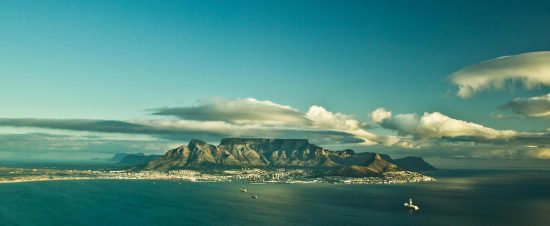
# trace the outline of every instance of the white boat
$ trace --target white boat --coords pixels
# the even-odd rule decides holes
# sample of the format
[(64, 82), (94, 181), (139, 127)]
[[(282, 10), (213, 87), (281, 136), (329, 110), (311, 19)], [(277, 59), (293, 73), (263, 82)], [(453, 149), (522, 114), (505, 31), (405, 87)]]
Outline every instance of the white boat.
[(410, 198), (408, 202), (404, 203), (404, 207), (410, 209), (419, 210), (420, 208), (416, 205), (414, 205), (411, 198)]
[(241, 188), (240, 191), (243, 192), (247, 192), (247, 189), (243, 188)]

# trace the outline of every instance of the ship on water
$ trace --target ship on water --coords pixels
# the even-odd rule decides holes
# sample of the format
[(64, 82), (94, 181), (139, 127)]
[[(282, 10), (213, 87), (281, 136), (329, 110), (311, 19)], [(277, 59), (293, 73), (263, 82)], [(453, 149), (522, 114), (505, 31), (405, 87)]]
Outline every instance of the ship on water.
[(413, 204), (412, 199), (413, 198), (409, 198), (409, 201), (405, 203), (404, 202), (404, 207), (410, 209), (418, 210), (420, 209), (417, 205)]

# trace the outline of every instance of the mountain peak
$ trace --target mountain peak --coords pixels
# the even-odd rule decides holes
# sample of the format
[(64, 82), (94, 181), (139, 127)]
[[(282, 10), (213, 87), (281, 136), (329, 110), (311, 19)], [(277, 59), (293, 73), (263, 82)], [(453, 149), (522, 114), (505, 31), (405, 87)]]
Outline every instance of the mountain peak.
[(205, 141), (197, 139), (191, 139), (188, 146), (201, 145), (206, 145), (207, 143)]

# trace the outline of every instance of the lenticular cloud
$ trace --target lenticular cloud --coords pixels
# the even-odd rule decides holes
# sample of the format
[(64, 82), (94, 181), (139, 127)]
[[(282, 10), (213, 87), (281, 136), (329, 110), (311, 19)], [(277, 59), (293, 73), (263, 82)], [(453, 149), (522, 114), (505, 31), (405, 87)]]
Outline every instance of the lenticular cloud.
[(543, 51), (541, 52), (533, 52), (509, 56), (501, 57), (495, 59), (482, 62), (474, 65), (468, 66), (454, 73), (450, 77), (451, 81), (458, 86), (459, 89), (457, 93), (458, 97), (467, 98), (480, 91), (492, 89), (501, 89), (505, 87), (506, 83), (510, 81), (518, 83), (529, 89), (539, 86), (550, 86), (550, 51)]

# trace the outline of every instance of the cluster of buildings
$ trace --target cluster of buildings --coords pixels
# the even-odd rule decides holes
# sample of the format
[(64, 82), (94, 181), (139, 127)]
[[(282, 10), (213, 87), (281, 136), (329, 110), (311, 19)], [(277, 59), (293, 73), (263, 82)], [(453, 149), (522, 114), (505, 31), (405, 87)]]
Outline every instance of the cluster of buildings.
[(312, 171), (301, 169), (261, 169), (255, 168), (251, 169), (245, 168), (238, 170), (226, 170), (222, 172), (212, 172), (208, 173), (191, 170), (175, 170), (166, 172), (154, 171), (105, 170), (107, 171), (95, 170), (79, 170), (49, 169), (18, 169), (11, 170), (7, 173), (2, 173), (0, 168), (0, 183), (8, 183), (32, 181), (65, 180), (91, 180), (95, 179), (116, 180), (178, 180), (196, 182), (206, 181), (215, 182), (246, 181), (260, 183), (333, 183), (356, 184), (384, 184), (407, 183), (434, 181), (434, 178), (410, 171), (404, 171), (386, 172), (382, 176), (364, 177), (350, 177), (334, 176), (312, 177)]

